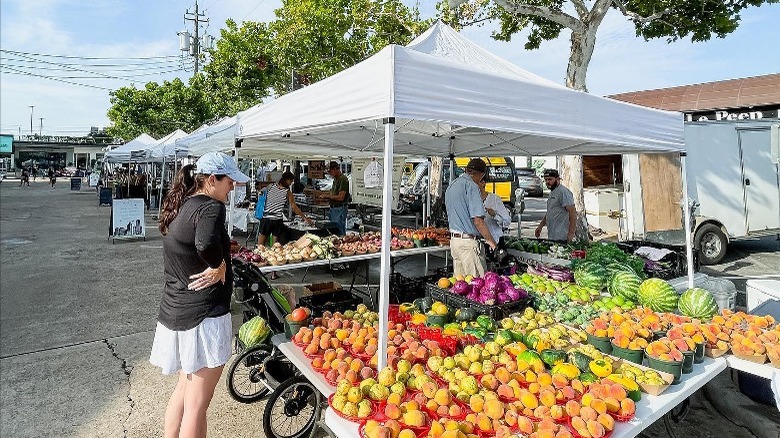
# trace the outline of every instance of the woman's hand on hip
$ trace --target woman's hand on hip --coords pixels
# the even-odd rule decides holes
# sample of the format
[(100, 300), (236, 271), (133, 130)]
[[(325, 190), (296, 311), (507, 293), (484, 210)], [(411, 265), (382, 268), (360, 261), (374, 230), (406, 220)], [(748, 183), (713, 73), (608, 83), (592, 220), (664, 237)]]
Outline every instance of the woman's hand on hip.
[(189, 289), (199, 291), (215, 284), (220, 281), (224, 284), (226, 280), (226, 263), (223, 261), (219, 267), (215, 268), (211, 268), (209, 267), (200, 273), (190, 276), (189, 279), (193, 280), (188, 286)]

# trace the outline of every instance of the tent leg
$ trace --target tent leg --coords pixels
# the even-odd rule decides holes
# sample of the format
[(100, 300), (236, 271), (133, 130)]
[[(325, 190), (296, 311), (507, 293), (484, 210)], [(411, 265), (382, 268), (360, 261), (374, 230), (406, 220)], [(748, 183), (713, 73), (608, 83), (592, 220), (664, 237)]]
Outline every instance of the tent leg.
[(686, 153), (684, 152), (680, 154), (682, 176), (684, 224), (685, 229), (684, 232), (686, 244), (686, 252), (688, 280), (688, 288), (694, 288), (694, 268), (692, 240), (691, 216), (688, 190), (686, 164)]
[(378, 318), (379, 322), (378, 371), (384, 368), (387, 364), (387, 343), (389, 300), (389, 279), (392, 267), (390, 254), (391, 228), (392, 194), (393, 171), (392, 173), (395, 118), (388, 118), (384, 120), (385, 130), (384, 165), (383, 184), (381, 235), (382, 240), (381, 251), (381, 258)]

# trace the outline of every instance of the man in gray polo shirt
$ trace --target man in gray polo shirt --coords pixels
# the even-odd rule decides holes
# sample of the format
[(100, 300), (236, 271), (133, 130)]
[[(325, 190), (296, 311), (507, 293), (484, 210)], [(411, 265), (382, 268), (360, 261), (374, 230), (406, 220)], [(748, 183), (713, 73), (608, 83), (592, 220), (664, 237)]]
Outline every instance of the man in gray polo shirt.
[(479, 239), (483, 238), (493, 251), (496, 247), (496, 243), (493, 239), (484, 220), (485, 211), (477, 182), (481, 180), (487, 171), (487, 167), (484, 161), (478, 158), (473, 158), (467, 165), (465, 171), (449, 185), (445, 194), (445, 201), (451, 237), (450, 243), (455, 275), (463, 275), (482, 276), (486, 270), (485, 251)]
[(545, 216), (541, 221), (535, 231), (535, 235), (538, 239), (543, 228), (546, 224), (548, 228), (548, 239), (563, 242), (572, 242), (575, 236), (576, 214), (572, 192), (568, 189), (560, 184), (560, 179), (558, 171), (554, 169), (546, 169), (543, 174), (546, 186), (551, 190), (547, 202), (547, 211)]

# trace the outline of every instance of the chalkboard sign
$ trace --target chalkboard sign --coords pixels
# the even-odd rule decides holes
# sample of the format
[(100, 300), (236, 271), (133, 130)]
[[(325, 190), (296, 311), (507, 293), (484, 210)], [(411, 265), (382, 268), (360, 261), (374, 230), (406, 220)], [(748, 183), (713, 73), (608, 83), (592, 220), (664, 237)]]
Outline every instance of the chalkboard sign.
[(76, 191), (80, 191), (82, 182), (81, 178), (71, 178), (70, 180), (70, 184), (71, 190)]
[(106, 187), (102, 187), (100, 190), (99, 195), (99, 206), (106, 205), (112, 206), (112, 192), (111, 188)]

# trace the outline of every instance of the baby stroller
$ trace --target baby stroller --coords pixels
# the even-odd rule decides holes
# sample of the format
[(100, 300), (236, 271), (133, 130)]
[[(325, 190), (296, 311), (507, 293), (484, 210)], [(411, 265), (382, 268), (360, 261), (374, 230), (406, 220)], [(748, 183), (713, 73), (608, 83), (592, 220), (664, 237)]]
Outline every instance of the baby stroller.
[[(270, 395), (265, 406), (263, 416), (263, 428), (266, 437), (276, 437), (295, 438), (306, 436), (310, 433), (320, 415), (325, 401), (319, 392), (286, 358), (271, 341), (273, 334), (284, 332), (284, 318), (290, 309), (286, 299), (275, 291), (265, 276), (254, 264), (233, 260), (234, 280), (234, 299), (245, 306), (244, 318), (245, 322), (258, 315), (265, 319), (272, 333), (265, 341), (247, 348), (236, 338), (236, 347), (237, 356), (228, 368), (227, 387), (229, 394), (236, 400), (243, 403), (252, 403)], [(283, 417), (285, 421), (278, 421)]]

